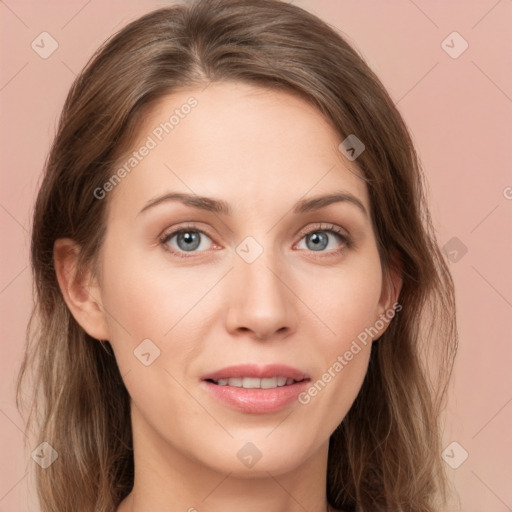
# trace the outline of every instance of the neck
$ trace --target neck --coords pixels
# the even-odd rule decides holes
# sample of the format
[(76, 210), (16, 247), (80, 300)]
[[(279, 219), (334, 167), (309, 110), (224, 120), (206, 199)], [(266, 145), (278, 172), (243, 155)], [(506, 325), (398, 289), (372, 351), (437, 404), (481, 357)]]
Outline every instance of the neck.
[(214, 465), (210, 466), (193, 459), (175, 447), (168, 444), (148, 426), (132, 407), (133, 442), (135, 466), (134, 485), (132, 491), (119, 506), (117, 512), (146, 512), (154, 510), (161, 512), (204, 512), (208, 511), (239, 512), (242, 504), (244, 512), (303, 512), (307, 510), (313, 512), (325, 512), (329, 510), (326, 498), (326, 478), (328, 443), (324, 444), (300, 466), (288, 472), (277, 474), (260, 470), (251, 477), (246, 474), (237, 474), (237, 465), (233, 471), (222, 473), (215, 469)]

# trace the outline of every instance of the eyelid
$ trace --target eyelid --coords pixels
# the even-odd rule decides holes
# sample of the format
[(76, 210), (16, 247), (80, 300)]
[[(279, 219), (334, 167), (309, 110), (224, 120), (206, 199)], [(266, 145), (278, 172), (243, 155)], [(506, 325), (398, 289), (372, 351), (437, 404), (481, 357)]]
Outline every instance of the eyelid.
[(213, 238), (208, 232), (207, 230), (200, 228), (196, 225), (189, 222), (182, 225), (173, 226), (173, 227), (165, 230), (159, 238), (159, 245), (163, 246), (164, 250), (179, 258), (185, 259), (186, 258), (193, 258), (207, 251), (189, 251), (191, 252), (177, 250), (169, 246), (168, 241), (181, 232), (189, 230), (200, 233), (208, 237), (215, 246), (216, 244)]
[(349, 249), (353, 248), (353, 239), (348, 231), (335, 224), (327, 223), (317, 223), (317, 226), (308, 227), (301, 229), (298, 234), (299, 238), (294, 247), (304, 239), (304, 237), (312, 233), (321, 232), (333, 233), (341, 239), (341, 246), (336, 249), (328, 251), (305, 251), (312, 254), (314, 259), (315, 258), (319, 259), (339, 256)]
[(308, 227), (304, 228), (298, 232), (298, 237), (299, 235), (301, 240), (305, 236), (313, 232), (319, 231), (334, 232), (340, 236), (345, 239), (350, 239), (350, 235), (347, 230), (340, 227), (335, 224), (327, 223), (318, 223), (312, 227)]
[[(335, 224), (327, 223), (317, 223), (316, 225), (303, 228), (295, 236), (299, 236), (299, 240), (295, 242), (294, 247), (306, 236), (315, 232), (329, 232), (334, 233), (340, 237), (343, 243), (342, 247), (335, 250), (327, 251), (318, 251), (317, 257), (331, 256), (336, 255), (352, 246), (352, 239), (349, 232)], [(176, 235), (187, 230), (198, 232), (208, 237), (217, 246), (213, 236), (209, 234), (207, 230), (200, 228), (195, 224), (190, 222), (175, 226), (164, 231), (159, 238), (161, 244), (165, 246), (165, 249), (173, 254), (183, 258), (192, 257), (208, 251), (191, 251), (188, 255), (186, 251), (178, 251), (168, 246), (167, 242)], [(310, 251), (314, 253), (317, 251)]]
[(196, 224), (192, 223), (184, 223), (183, 225), (181, 224), (165, 230), (160, 236), (160, 241), (163, 241), (169, 238), (182, 231), (188, 231), (186, 230), (196, 231), (202, 233), (212, 239), (212, 235), (208, 233), (208, 231), (202, 228), (199, 228)]

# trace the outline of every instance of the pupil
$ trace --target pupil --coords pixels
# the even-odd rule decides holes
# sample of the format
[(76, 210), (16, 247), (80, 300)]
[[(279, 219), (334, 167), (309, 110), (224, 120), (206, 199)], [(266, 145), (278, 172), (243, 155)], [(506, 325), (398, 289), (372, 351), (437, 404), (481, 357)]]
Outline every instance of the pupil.
[[(186, 243), (184, 250), (192, 250), (197, 248), (199, 244), (199, 240), (198, 233), (188, 232), (183, 232), (178, 238), (178, 245), (181, 240), (184, 240)], [(182, 248), (184, 247), (179, 247)]]
[(313, 250), (319, 250), (324, 249), (327, 245), (328, 242), (327, 237), (325, 233), (314, 233), (313, 235), (312, 233), (310, 240), (313, 241)]

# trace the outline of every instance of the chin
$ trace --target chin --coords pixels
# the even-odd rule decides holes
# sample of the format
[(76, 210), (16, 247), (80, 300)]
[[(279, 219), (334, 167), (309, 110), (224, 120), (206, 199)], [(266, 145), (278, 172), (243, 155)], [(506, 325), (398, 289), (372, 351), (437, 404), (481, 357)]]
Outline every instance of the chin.
[[(251, 442), (249, 435), (242, 438), (219, 441), (215, 441), (216, 447), (214, 451), (205, 448), (201, 454), (200, 462), (215, 471), (222, 473), (229, 473), (236, 478), (268, 478), (269, 473), (275, 476), (288, 473), (301, 466), (319, 447), (315, 445), (307, 447), (302, 443), (283, 443), (281, 439), (272, 440), (262, 435), (258, 436), (254, 435)], [(206, 461), (204, 455), (208, 454)], [(268, 431), (264, 434), (269, 436)]]

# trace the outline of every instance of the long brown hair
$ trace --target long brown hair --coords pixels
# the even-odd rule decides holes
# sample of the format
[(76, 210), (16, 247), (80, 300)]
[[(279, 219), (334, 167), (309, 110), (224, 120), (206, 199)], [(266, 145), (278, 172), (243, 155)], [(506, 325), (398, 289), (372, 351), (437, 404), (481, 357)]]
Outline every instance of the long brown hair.
[(58, 460), (45, 469), (35, 465), (37, 489), (42, 512), (89, 511), (112, 512), (133, 487), (134, 467), (128, 395), (109, 344), (95, 341), (81, 328), (67, 308), (57, 282), (53, 258), (54, 241), (59, 238), (71, 237), (81, 247), (79, 267), (96, 269), (96, 259), (104, 237), (108, 196), (100, 201), (93, 192), (114, 174), (116, 158), (132, 144), (145, 115), (162, 97), (180, 89), (205, 85), (213, 81), (240, 81), (299, 94), (318, 108), (339, 132), (340, 142), (353, 133), (366, 145), (357, 160), (369, 190), (373, 222), (384, 272), (395, 270), (404, 279), (399, 299), (402, 308), (381, 338), (373, 344), (368, 372), (353, 406), (330, 438), (326, 494), (331, 507), (356, 511), (433, 512), (446, 501), (447, 489), (441, 456), (441, 415), (457, 346), (453, 281), (437, 244), (427, 205), (423, 173), (406, 125), (384, 87), (357, 52), (330, 26), (299, 7), (276, 0), (202, 0), (157, 10), (130, 23), (104, 43), (75, 80), (65, 102), (56, 135), (48, 157), (33, 216), (31, 260), (35, 286), (35, 304), (27, 331), (27, 350), (18, 376), (17, 403), (22, 410), (22, 386), (32, 369), (34, 394), (27, 420), (27, 430), (37, 414), (37, 442), (47, 442), (58, 452)]

